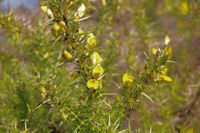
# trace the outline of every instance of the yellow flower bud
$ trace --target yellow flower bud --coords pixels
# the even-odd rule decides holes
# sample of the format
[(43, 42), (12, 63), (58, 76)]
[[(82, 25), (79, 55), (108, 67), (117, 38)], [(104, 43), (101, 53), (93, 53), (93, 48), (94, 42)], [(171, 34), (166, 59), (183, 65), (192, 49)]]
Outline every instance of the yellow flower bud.
[(60, 110), (61, 116), (64, 120), (66, 117), (66, 115), (63, 109)]
[(46, 13), (47, 13), (48, 7), (46, 6), (41, 6), (41, 10)]
[(98, 52), (94, 52), (90, 57), (90, 58), (92, 61), (93, 65), (100, 64), (98, 63), (102, 62), (103, 59), (101, 57)]
[(40, 88), (41, 92), (45, 92), (45, 89), (42, 85)]
[(77, 75), (73, 72), (70, 72), (70, 75), (72, 79), (76, 79)]
[(45, 59), (49, 57), (49, 53), (47, 52), (46, 52), (43, 57), (45, 58)]
[(53, 13), (52, 13), (51, 9), (50, 9), (46, 6), (41, 6), (41, 10), (45, 13), (50, 17), (53, 17)]
[(152, 47), (152, 52), (155, 56), (157, 51), (155, 47)]
[(72, 59), (72, 55), (66, 50), (64, 50), (64, 54), (67, 59), (70, 60)]
[(84, 33), (82, 29), (80, 27), (79, 29), (79, 34), (83, 34)]
[(161, 82), (162, 81), (171, 82), (173, 80), (171, 78), (167, 76), (160, 73), (158, 73), (157, 76), (157, 80), (155, 81)]
[(128, 87), (130, 87), (134, 79), (134, 78), (131, 73), (128, 72), (124, 74), (123, 77), (123, 83)]
[(41, 95), (44, 99), (45, 98), (47, 94), (45, 88), (42, 86), (40, 87)]
[(102, 5), (104, 6), (108, 5), (107, 4), (106, 0), (102, 0)]
[(168, 45), (169, 44), (171, 40), (169, 36), (167, 34), (165, 37), (165, 45)]
[(67, 44), (67, 48), (70, 50), (72, 50), (72, 44), (68, 43), (70, 44)]
[(78, 16), (81, 17), (85, 14), (85, 10), (86, 8), (84, 4), (82, 4), (78, 9)]
[(51, 29), (51, 32), (54, 37), (58, 37), (59, 36), (57, 31), (55, 29)]
[(188, 3), (187, 2), (182, 2), (181, 5), (182, 10), (181, 8), (183, 14), (186, 15), (187, 15), (189, 10)]
[(104, 71), (103, 67), (100, 65), (96, 65), (93, 69), (93, 75), (94, 79), (98, 79), (102, 74), (103, 76)]
[(167, 59), (170, 59), (172, 56), (172, 50), (171, 46), (168, 46), (165, 53), (167, 57)]
[(93, 90), (98, 89), (102, 87), (102, 82), (94, 79), (91, 79), (87, 81), (87, 87), (90, 89), (95, 89)]
[(167, 82), (171, 82), (173, 80), (171, 78), (167, 76), (168, 69), (166, 68), (165, 68), (157, 74), (157, 76), (156, 81), (160, 82), (163, 81)]
[(61, 21), (59, 24), (61, 30), (64, 32), (66, 28), (66, 26), (64, 22), (65, 21)]
[(119, 101), (120, 99), (119, 95), (116, 95), (116, 100)]
[(91, 32), (88, 36), (87, 42), (88, 46), (88, 48), (93, 49), (96, 45), (96, 40), (93, 34)]
[(54, 28), (56, 31), (60, 30), (60, 27), (56, 21), (54, 24)]

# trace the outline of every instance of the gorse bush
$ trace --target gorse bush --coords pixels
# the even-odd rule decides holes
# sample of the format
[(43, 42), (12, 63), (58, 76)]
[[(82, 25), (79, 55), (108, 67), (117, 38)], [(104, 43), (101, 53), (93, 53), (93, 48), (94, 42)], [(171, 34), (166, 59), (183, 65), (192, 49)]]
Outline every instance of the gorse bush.
[[(161, 40), (157, 40), (153, 34), (141, 5), (139, 3), (135, 11), (135, 17), (129, 24), (134, 26), (133, 32), (127, 32), (120, 28), (117, 19), (122, 20), (116, 16), (127, 12), (123, 9), (131, 10), (129, 6), (133, 1), (120, 1), (105, 0), (99, 1), (77, 0), (47, 0), (40, 3), (40, 7), (41, 15), (31, 19), (27, 22), (22, 19), (11, 10), (7, 13), (0, 13), (0, 21), (1, 33), (7, 38), (1, 43), (0, 63), (1, 67), (0, 74), (0, 132), (31, 132), (43, 132), (60, 133), (65, 132), (100, 133), (104, 132), (108, 133), (123, 132), (173, 132), (183, 130), (180, 132), (194, 133), (193, 128), (187, 129), (181, 124), (172, 125), (170, 120), (173, 106), (167, 105), (162, 109), (160, 108), (164, 103), (171, 104), (166, 101), (157, 102), (151, 97), (163, 97), (170, 92), (172, 92), (168, 99), (184, 103), (181, 96), (177, 96), (178, 92), (174, 88), (182, 83), (172, 82), (172, 78), (168, 72), (168, 67), (172, 68), (172, 49), (171, 44), (174, 42), (168, 34), (164, 32)], [(146, 104), (154, 104), (158, 110), (158, 114), (161, 119), (154, 124), (146, 110)], [(182, 7), (180, 11), (184, 15), (190, 14), (187, 2), (181, 4)], [(135, 120), (132, 119), (131, 114), (135, 110), (142, 115), (138, 118), (138, 114), (134, 114)], [(169, 88), (163, 90), (162, 94), (158, 88)], [(148, 1), (143, 1), (144, 5), (148, 4)], [(140, 47), (136, 45), (139, 41)], [(157, 43), (152, 45), (152, 41)], [(160, 122), (162, 118), (166, 120)], [(148, 102), (144, 103), (147, 98)], [(179, 105), (175, 103), (172, 105)]]

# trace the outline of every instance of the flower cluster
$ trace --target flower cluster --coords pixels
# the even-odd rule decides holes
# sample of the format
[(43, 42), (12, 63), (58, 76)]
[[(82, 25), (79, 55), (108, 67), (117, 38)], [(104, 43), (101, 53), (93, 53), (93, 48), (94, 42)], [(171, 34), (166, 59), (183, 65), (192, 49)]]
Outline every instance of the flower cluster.
[[(88, 80), (87, 82), (87, 86), (90, 90), (92, 92), (97, 89), (101, 88), (102, 87), (101, 76), (103, 75), (104, 71), (103, 67), (99, 64), (101, 63), (103, 59), (102, 58), (99, 54), (98, 52), (93, 52), (91, 56), (90, 57), (91, 60), (93, 65), (92, 74), (92, 79)], [(89, 42), (91, 41), (86, 41)], [(93, 44), (93, 41), (92, 42)]]
[[(88, 88), (89, 88), (91, 92), (102, 87), (102, 81), (101, 81), (104, 71), (103, 67), (101, 66), (102, 58), (99, 54), (98, 52), (94, 51), (94, 49), (96, 45), (96, 41), (95, 37), (93, 33), (84, 33), (82, 29), (81, 29), (79, 25), (79, 21), (81, 21), (81, 19), (85, 14), (86, 6), (82, 3), (79, 8), (74, 12), (70, 10), (66, 9), (64, 14), (63, 16), (56, 12), (51, 10), (50, 7), (45, 6), (41, 6), (42, 11), (46, 13), (47, 14), (49, 18), (53, 18), (53, 29), (51, 29), (52, 34), (59, 39), (63, 38), (65, 42), (69, 42), (67, 43), (67, 47), (64, 51), (63, 54), (67, 61), (76, 62), (78, 65), (77, 69), (78, 67), (77, 73), (80, 76), (82, 76), (83, 82), (87, 81), (86, 84)], [(87, 60), (92, 63), (88, 64), (86, 63), (87, 61), (85, 60)], [(76, 75), (75, 73), (71, 72), (70, 74)], [(73, 22), (73, 25), (69, 25), (72, 24)], [(73, 26), (75, 25), (76, 27)], [(90, 77), (89, 79), (87, 78)]]
[(169, 36), (167, 34), (165, 37), (165, 46), (162, 51), (159, 47), (157, 50), (154, 46), (152, 49), (152, 53), (154, 57), (155, 62), (154, 64), (156, 65), (157, 69), (152, 70), (151, 75), (151, 77), (154, 81), (159, 82), (163, 81), (170, 82), (173, 80), (171, 78), (167, 76), (168, 69), (165, 64), (166, 64), (166, 61), (170, 59), (172, 56), (172, 49), (170, 45), (169, 44), (171, 40)]
[(135, 72), (134, 76), (130, 73), (132, 72), (127, 72), (123, 75), (122, 79), (124, 86), (125, 89), (123, 89), (122, 94), (128, 102), (132, 101), (136, 101), (139, 95), (144, 93), (142, 93), (142, 92), (145, 87), (148, 83), (155, 82), (170, 82), (173, 80), (168, 76), (167, 75), (168, 69), (166, 65), (169, 60), (172, 56), (172, 49), (170, 45), (169, 45), (171, 41), (170, 37), (167, 34), (165, 37), (164, 45), (165, 44), (163, 48), (157, 48), (153, 47), (152, 50), (152, 56), (148, 56), (145, 52), (145, 54), (147, 58), (147, 62), (143, 70), (134, 70)]
[(131, 73), (128, 72), (124, 74), (122, 80), (123, 78), (123, 83), (128, 87), (130, 87), (134, 79), (134, 78)]

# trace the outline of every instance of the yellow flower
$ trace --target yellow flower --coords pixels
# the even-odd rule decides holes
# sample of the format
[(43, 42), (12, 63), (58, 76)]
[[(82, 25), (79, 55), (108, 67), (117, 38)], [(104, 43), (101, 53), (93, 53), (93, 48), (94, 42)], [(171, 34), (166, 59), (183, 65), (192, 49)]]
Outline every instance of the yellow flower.
[(162, 52), (161, 51), (158, 47), (158, 49), (154, 47), (152, 47), (152, 54), (155, 55), (158, 53)]
[(84, 32), (80, 27), (79, 30), (79, 34), (83, 34)]
[(104, 70), (102, 66), (100, 65), (96, 65), (93, 69), (93, 75), (94, 79), (98, 79), (104, 72)]
[(133, 82), (134, 78), (131, 73), (128, 72), (124, 74), (123, 77), (123, 83), (128, 87), (130, 87), (132, 82)]
[(66, 115), (63, 109), (60, 110), (61, 116), (64, 120), (66, 117)]
[(95, 89), (93, 90), (98, 89), (102, 87), (102, 82), (94, 79), (91, 79), (87, 81), (87, 87), (92, 90)]
[(173, 80), (171, 78), (167, 76), (160, 73), (158, 73), (157, 76), (157, 80), (155, 81), (161, 82), (162, 81), (171, 82)]
[(40, 87), (41, 95), (44, 99), (45, 98), (47, 94), (45, 88), (42, 86)]
[(53, 13), (52, 13), (51, 9), (50, 9), (46, 6), (41, 6), (41, 10), (46, 13), (49, 17), (53, 17)]
[(167, 34), (165, 37), (165, 45), (168, 45), (169, 44), (171, 40), (169, 36)]
[(165, 68), (161, 71), (159, 72), (163, 75), (166, 75), (168, 71), (168, 68)]
[(107, 4), (106, 0), (102, 0), (102, 5), (104, 6), (108, 5)]
[(84, 4), (82, 4), (78, 9), (78, 16), (81, 17), (85, 14), (85, 10), (86, 8)]
[(93, 34), (91, 32), (88, 36), (87, 42), (88, 46), (88, 48), (93, 49), (96, 45), (96, 40)]
[(172, 50), (171, 46), (168, 46), (165, 52), (165, 53), (167, 57), (167, 59), (170, 59), (172, 56)]
[(72, 55), (66, 50), (64, 50), (64, 54), (67, 59), (70, 60), (72, 59)]
[(152, 47), (152, 52), (155, 56), (157, 51), (155, 47)]
[(64, 21), (61, 21), (59, 24), (61, 30), (64, 32), (66, 28), (66, 26)]
[(102, 62), (103, 59), (102, 58), (99, 54), (98, 52), (94, 52), (90, 57), (90, 58), (92, 61), (93, 65), (100, 64), (98, 63)]
[(70, 75), (72, 79), (76, 79), (77, 75), (73, 72), (70, 72)]
[(72, 50), (72, 44), (70, 43), (68, 43), (67, 46), (68, 49)]
[(45, 59), (49, 57), (49, 53), (47, 52), (46, 52), (43, 57), (45, 58)]
[(182, 12), (184, 15), (188, 14), (189, 9), (188, 4), (187, 2), (182, 2), (181, 4)]
[(157, 74), (157, 78), (156, 81), (160, 82), (163, 81), (170, 82), (173, 80), (171, 78), (166, 75), (168, 71), (168, 70), (169, 69), (165, 68)]
[(51, 29), (51, 32), (54, 37), (58, 37), (59, 36), (57, 31), (55, 29)]
[(116, 95), (116, 100), (119, 101), (120, 99), (119, 95)]
[(57, 32), (60, 28), (60, 27), (56, 21), (54, 24), (54, 28)]

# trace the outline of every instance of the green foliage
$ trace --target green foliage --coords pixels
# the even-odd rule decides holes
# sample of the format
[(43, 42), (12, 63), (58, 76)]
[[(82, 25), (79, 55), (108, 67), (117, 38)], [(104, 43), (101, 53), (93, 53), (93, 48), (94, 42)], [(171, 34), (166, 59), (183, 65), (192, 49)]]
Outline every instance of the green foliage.
[[(199, 112), (194, 112), (200, 95), (199, 84), (199, 70), (198, 65), (199, 53), (194, 50), (200, 48), (195, 45), (198, 41), (200, 27), (199, 22), (199, 1), (175, 1), (170, 0), (158, 1), (141, 0), (143, 1), (121, 0), (105, 0), (99, 1), (77, 0), (47, 0), (40, 3), (41, 10), (41, 14), (33, 19), (29, 20), (28, 24), (25, 22), (12, 9), (7, 13), (0, 12), (0, 25), (2, 38), (0, 52), (0, 132), (39, 132), (61, 132), (113, 133), (132, 132), (143, 133), (156, 132), (154, 133), (176, 132), (191, 133), (200, 131), (199, 126), (199, 120), (195, 119), (190, 120), (191, 116)], [(189, 96), (190, 92), (194, 95)]]

